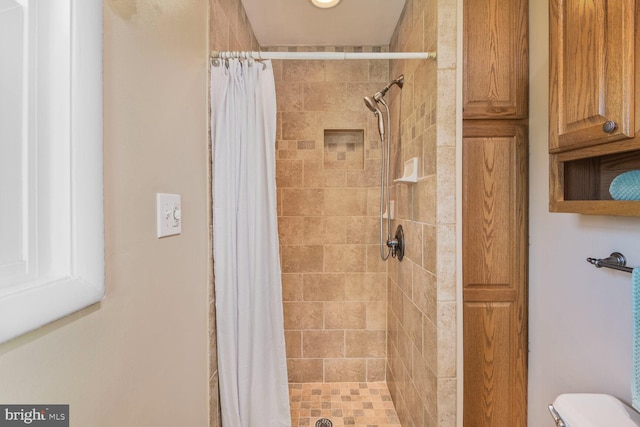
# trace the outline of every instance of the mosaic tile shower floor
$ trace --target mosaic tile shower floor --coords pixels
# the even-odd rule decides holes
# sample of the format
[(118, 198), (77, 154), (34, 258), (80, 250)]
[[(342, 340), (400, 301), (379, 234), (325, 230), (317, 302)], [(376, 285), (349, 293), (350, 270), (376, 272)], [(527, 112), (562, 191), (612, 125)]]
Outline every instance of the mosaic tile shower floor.
[(298, 383), (289, 385), (289, 390), (291, 409), (292, 427), (314, 427), (318, 419), (325, 418), (330, 419), (335, 427), (349, 426), (362, 427), (401, 427), (390, 395), (385, 382), (372, 382), (370, 383)]

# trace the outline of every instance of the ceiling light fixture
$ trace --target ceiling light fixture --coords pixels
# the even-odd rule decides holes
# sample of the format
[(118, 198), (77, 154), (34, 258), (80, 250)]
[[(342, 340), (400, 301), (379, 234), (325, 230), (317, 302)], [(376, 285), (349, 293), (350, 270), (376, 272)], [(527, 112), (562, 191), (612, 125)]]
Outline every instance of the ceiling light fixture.
[(311, 3), (317, 7), (322, 8), (330, 8), (335, 6), (342, 0), (311, 0)]

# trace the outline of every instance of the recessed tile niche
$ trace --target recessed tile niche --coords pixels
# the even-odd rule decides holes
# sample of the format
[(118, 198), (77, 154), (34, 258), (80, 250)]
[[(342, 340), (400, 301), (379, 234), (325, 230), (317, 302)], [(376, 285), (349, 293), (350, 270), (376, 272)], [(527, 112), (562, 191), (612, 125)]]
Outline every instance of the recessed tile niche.
[(324, 130), (324, 170), (364, 170), (364, 130), (360, 129), (354, 130)]

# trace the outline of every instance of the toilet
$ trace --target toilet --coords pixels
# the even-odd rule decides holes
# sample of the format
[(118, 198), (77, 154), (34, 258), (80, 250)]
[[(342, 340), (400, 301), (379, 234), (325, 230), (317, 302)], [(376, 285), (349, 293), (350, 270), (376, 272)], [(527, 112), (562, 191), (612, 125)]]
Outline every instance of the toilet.
[(553, 404), (549, 405), (549, 409), (558, 427), (635, 427), (640, 426), (640, 414), (616, 398), (612, 396), (604, 394), (562, 394), (557, 397)]

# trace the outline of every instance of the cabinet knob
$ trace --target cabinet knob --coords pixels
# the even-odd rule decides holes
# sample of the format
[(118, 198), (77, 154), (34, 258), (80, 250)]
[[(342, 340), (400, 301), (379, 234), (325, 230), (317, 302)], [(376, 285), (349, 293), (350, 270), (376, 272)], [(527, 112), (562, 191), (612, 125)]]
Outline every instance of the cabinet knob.
[(609, 134), (613, 132), (616, 128), (617, 127), (615, 122), (611, 120), (607, 120), (607, 121), (603, 123), (602, 128), (603, 132)]

